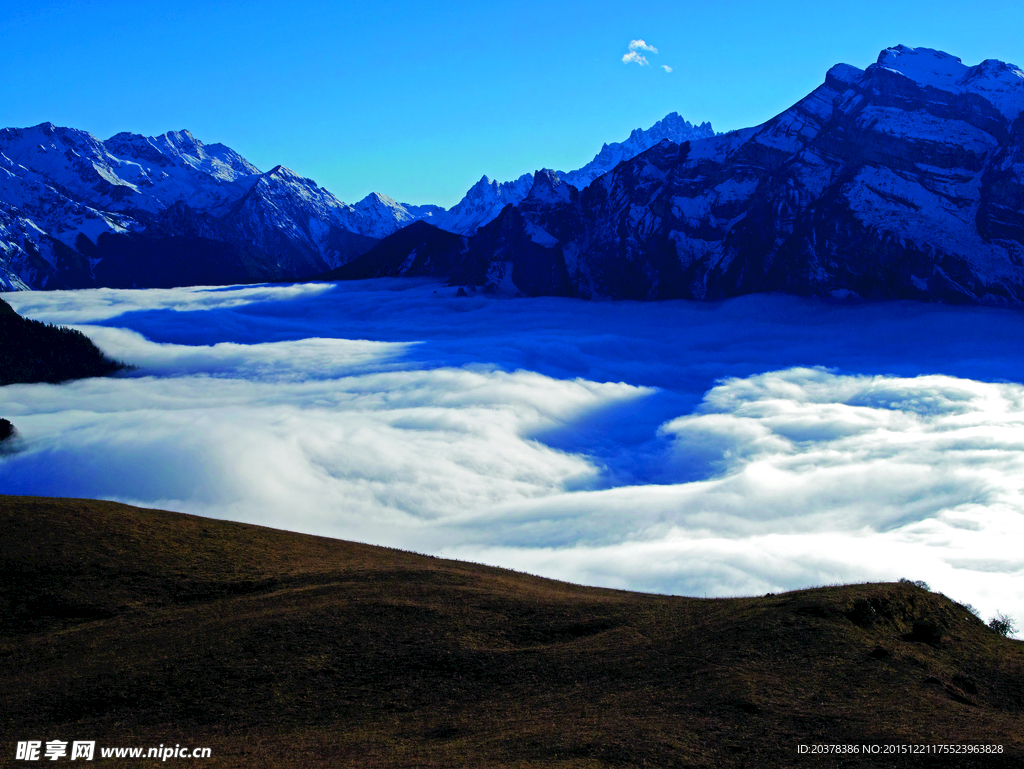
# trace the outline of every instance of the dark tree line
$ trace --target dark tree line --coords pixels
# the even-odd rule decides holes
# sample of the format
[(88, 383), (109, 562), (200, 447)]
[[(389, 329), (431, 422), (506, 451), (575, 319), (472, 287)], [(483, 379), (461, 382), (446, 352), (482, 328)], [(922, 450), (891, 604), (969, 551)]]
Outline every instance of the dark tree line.
[(56, 383), (72, 379), (109, 375), (126, 368), (125, 364), (106, 357), (87, 336), (78, 331), (20, 317), (5, 301), (0, 300), (0, 385), (42, 382)]

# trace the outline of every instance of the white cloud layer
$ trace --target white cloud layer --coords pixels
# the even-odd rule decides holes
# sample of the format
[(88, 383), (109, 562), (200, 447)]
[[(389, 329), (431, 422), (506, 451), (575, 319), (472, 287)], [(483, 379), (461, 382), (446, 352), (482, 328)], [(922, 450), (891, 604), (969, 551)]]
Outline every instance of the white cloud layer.
[(149, 291), (43, 292), (5, 295), (16, 309), (43, 320), (79, 324), (104, 350), (141, 368), (128, 377), (0, 388), (0, 416), (11, 419), (25, 438), (20, 452), (0, 457), (0, 486), (6, 493), (101, 497), (488, 562), (576, 582), (691, 595), (758, 594), (834, 582), (917, 578), (991, 616), (998, 608), (1024, 621), (1024, 392), (1016, 353), (1024, 339), (1024, 316), (1006, 311), (907, 304), (840, 306), (787, 297), (751, 297), (715, 304), (456, 299), (450, 290), (422, 282), (370, 281), (356, 284)]

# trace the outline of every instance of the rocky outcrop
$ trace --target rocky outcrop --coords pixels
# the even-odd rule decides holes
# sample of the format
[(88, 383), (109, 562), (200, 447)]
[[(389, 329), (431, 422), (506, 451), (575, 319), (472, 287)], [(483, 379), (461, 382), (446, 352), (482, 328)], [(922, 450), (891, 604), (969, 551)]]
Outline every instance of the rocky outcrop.
[(525, 174), (515, 180), (507, 182), (498, 182), (490, 179), (485, 175), (468, 191), (461, 201), (450, 209), (432, 217), (430, 222), (436, 226), (454, 233), (473, 235), (479, 227), (495, 219), (505, 206), (521, 202), (529, 192), (533, 184), (533, 174)]
[(4, 444), (12, 440), (17, 437), (18, 433), (13, 424), (7, 419), (0, 418), (0, 450), (2, 450)]

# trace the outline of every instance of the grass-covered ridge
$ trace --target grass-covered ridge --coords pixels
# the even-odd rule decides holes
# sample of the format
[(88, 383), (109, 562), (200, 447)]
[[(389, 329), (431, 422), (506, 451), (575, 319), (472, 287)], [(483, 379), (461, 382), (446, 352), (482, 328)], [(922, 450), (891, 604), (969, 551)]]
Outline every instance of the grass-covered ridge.
[(109, 375), (125, 368), (125, 364), (107, 358), (87, 336), (74, 329), (59, 327), (22, 317), (0, 298), (0, 385), (42, 382), (56, 383), (72, 379)]
[[(695, 599), (586, 588), (494, 568), (247, 525), (89, 500), (0, 497), (0, 712), (5, 713), (0, 755), (13, 760), (15, 739), (94, 739), (105, 745), (183, 744), (212, 747), (214, 759), (175, 766), (232, 767), (482, 767), (1019, 766), (1024, 756), (1024, 643), (1002, 638), (959, 604), (909, 583), (827, 587), (755, 598)], [(1003, 756), (799, 757), (798, 743), (968, 743), (1004, 745)]]

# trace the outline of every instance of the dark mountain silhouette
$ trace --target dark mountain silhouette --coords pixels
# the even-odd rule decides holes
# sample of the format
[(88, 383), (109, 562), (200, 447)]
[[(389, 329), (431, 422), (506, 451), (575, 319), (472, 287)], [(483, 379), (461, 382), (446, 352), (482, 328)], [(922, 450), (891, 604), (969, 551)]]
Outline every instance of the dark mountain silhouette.
[(21, 317), (4, 301), (0, 299), (0, 385), (40, 382), (56, 383), (71, 379), (109, 375), (125, 368), (125, 364), (110, 359), (103, 355), (89, 338), (77, 330), (55, 326)]

